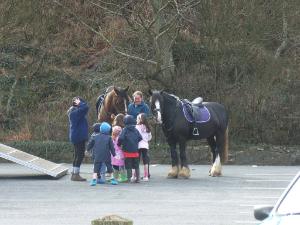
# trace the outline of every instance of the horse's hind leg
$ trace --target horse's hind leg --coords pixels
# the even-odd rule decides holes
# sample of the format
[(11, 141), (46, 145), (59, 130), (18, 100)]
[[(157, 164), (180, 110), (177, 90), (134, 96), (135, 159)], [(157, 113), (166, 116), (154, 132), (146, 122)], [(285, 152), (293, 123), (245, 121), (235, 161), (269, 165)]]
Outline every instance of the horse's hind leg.
[(212, 155), (212, 163), (215, 161), (216, 157), (216, 143), (215, 136), (209, 136), (211, 137), (207, 138), (208, 145), (210, 146)]
[(219, 154), (218, 149), (217, 141), (215, 140), (215, 136), (210, 136), (212, 137), (207, 138), (207, 141), (211, 149), (212, 157), (212, 166), (209, 171), (209, 176), (220, 176), (221, 174), (220, 164), (218, 163), (216, 163), (216, 158), (218, 162), (218, 158), (217, 158)]
[(191, 174), (190, 173), (190, 169), (189, 169), (187, 164), (186, 149), (186, 142), (187, 141), (183, 140), (179, 142), (180, 153), (181, 167), (179, 172), (178, 175), (179, 176), (183, 178), (189, 178)]
[(212, 176), (218, 176), (222, 175), (222, 170), (221, 159), (220, 159), (222, 152), (224, 148), (224, 142), (225, 144), (224, 138), (224, 134), (218, 133), (216, 136), (216, 141), (215, 156), (213, 158), (213, 165), (211, 169), (210, 174)]
[(178, 176), (179, 169), (178, 168), (178, 156), (176, 150), (176, 142), (168, 142), (170, 147), (171, 157), (172, 163), (172, 167), (170, 171), (169, 172), (167, 177), (170, 178), (177, 178)]

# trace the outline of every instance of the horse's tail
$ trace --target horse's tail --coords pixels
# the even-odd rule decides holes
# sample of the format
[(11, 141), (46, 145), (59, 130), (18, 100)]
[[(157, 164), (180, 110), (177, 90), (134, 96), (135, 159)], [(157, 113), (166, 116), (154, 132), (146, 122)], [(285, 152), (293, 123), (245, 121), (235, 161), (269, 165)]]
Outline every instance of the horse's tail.
[(224, 143), (223, 152), (221, 154), (221, 162), (223, 163), (227, 162), (228, 158), (228, 147), (229, 143), (228, 138), (228, 127), (227, 125), (226, 130), (224, 134)]

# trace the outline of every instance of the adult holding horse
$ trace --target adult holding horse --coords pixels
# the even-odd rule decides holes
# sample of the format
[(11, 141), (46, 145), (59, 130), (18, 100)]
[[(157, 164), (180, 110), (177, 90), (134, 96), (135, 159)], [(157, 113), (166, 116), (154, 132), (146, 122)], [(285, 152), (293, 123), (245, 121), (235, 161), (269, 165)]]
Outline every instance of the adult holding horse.
[(74, 152), (73, 169), (71, 179), (73, 181), (86, 181), (86, 179), (82, 178), (80, 175), (80, 168), (82, 161), (84, 157), (85, 148), (85, 144), (88, 139), (88, 123), (86, 118), (89, 108), (87, 104), (84, 100), (79, 97), (74, 97), (72, 100), (72, 105), (69, 109), (67, 113), (68, 113), (69, 121), (69, 138), (71, 142), (74, 146)]
[(143, 97), (143, 93), (140, 91), (135, 91), (133, 94), (133, 96), (134, 102), (129, 104), (128, 109), (128, 114), (133, 116), (135, 120), (136, 119), (137, 119), (138, 114), (143, 113), (147, 116), (149, 116), (150, 113), (149, 106), (144, 102)]
[[(157, 121), (162, 124), (162, 128), (170, 147), (172, 163), (172, 168), (168, 174), (168, 178), (175, 178), (179, 177), (188, 178), (190, 177), (190, 170), (189, 170), (185, 151), (186, 147), (186, 142), (191, 139), (198, 140), (206, 138), (212, 153), (212, 161), (213, 165), (210, 171), (210, 176), (217, 176), (221, 175), (221, 161), (226, 163), (228, 156), (228, 115), (223, 105), (215, 102), (201, 102), (201, 98), (197, 98), (198, 102), (192, 103), (186, 100), (181, 100), (176, 96), (163, 91), (148, 91), (151, 95), (151, 109)], [(179, 168), (179, 162), (176, 147), (177, 144), (179, 144), (181, 166)]]
[(109, 87), (107, 91), (108, 91), (101, 105), (100, 106), (98, 117), (99, 122), (107, 122), (112, 125), (113, 120), (117, 114), (121, 113), (126, 115), (127, 111), (127, 105), (129, 104), (130, 100), (130, 99), (127, 92), (129, 88), (129, 85), (128, 87), (124, 89), (115, 87), (116, 86), (111, 86), (113, 87)]

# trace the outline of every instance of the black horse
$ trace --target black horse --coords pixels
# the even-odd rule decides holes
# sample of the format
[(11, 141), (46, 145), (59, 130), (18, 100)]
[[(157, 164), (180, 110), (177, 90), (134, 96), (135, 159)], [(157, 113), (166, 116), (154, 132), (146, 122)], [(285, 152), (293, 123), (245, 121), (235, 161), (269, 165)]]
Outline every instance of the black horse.
[[(176, 96), (163, 91), (149, 91), (151, 97), (150, 102), (152, 112), (158, 123), (162, 123), (162, 128), (170, 147), (172, 163), (172, 168), (168, 174), (168, 178), (176, 178), (179, 176), (185, 178), (189, 178), (190, 176), (185, 150), (187, 141), (192, 139), (197, 140), (206, 138), (211, 149), (213, 164), (209, 174), (212, 176), (217, 176), (221, 175), (221, 161), (226, 163), (228, 156), (228, 114), (223, 105), (215, 102), (199, 102), (195, 105), (187, 100), (181, 100)], [(179, 169), (178, 154), (177, 156), (176, 146), (178, 142), (180, 150), (180, 158), (181, 166)], [(202, 116), (203, 119), (197, 120), (196, 115), (201, 116), (200, 110), (206, 110), (206, 115)], [(189, 114), (191, 110), (195, 112)]]

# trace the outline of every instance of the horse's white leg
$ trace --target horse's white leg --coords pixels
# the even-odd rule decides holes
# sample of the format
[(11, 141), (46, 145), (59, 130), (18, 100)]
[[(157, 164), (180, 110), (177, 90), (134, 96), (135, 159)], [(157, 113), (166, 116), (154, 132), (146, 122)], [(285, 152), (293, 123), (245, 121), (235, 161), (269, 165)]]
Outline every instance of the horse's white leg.
[(221, 176), (222, 174), (222, 167), (220, 158), (219, 154), (218, 154), (215, 160), (215, 161), (212, 166), (210, 170), (209, 175), (214, 177), (217, 176)]
[(191, 176), (190, 169), (188, 167), (187, 163), (186, 150), (185, 152), (186, 148), (186, 140), (183, 140), (179, 142), (180, 154), (181, 164), (182, 166), (178, 174), (179, 177), (187, 179)]
[(191, 176), (190, 169), (187, 167), (183, 166), (179, 172), (178, 175), (180, 177), (187, 179)]
[(168, 140), (168, 141), (170, 148), (172, 164), (172, 168), (171, 169), (168, 173), (167, 178), (177, 178), (178, 176), (179, 169), (178, 166), (178, 156), (176, 150), (176, 142), (175, 142), (172, 140)]
[(177, 178), (178, 177), (178, 173), (179, 171), (178, 166), (172, 166), (172, 167), (169, 172), (167, 176), (167, 178)]

